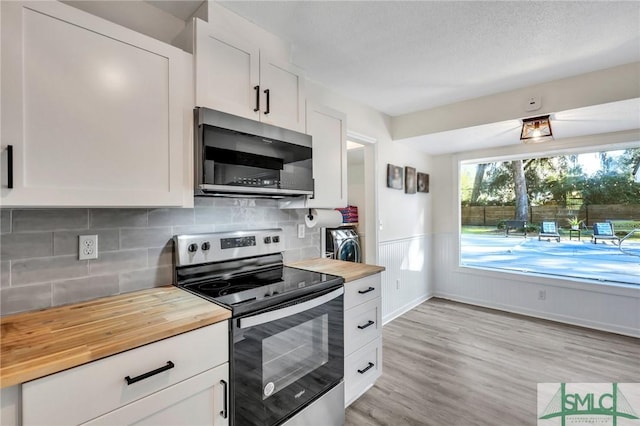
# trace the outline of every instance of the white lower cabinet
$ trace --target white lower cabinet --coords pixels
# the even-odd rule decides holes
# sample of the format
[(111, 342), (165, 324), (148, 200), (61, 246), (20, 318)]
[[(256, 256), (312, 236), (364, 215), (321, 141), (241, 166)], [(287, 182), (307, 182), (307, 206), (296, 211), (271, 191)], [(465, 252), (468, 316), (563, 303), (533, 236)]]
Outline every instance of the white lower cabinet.
[(95, 426), (130, 425), (171, 426), (183, 424), (194, 425), (222, 426), (228, 424), (227, 406), (228, 380), (228, 362), (217, 367), (120, 408), (82, 424)]
[(223, 426), (228, 424), (227, 414), (228, 400), (228, 322), (224, 321), (105, 358), (23, 384), (22, 389), (22, 420), (24, 425), (65, 425), (80, 424), (103, 425), (174, 425), (178, 424)]
[(344, 377), (345, 383), (345, 406), (349, 406), (353, 402), (371, 387), (382, 373), (382, 333), (380, 288), (382, 283), (380, 273), (354, 281), (345, 284), (345, 319), (344, 323), (345, 353)]

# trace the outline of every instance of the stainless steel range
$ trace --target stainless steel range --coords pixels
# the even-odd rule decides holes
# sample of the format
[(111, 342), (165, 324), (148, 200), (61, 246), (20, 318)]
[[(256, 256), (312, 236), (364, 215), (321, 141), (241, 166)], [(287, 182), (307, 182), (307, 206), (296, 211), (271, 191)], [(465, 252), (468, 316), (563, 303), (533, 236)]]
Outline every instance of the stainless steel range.
[(344, 424), (344, 389), (343, 382), (344, 348), (343, 325), (343, 278), (283, 266), (284, 237), (282, 229), (264, 229), (260, 230), (175, 236), (175, 282), (177, 286), (231, 310), (230, 341), (230, 424), (239, 426), (308, 425), (332, 426)]

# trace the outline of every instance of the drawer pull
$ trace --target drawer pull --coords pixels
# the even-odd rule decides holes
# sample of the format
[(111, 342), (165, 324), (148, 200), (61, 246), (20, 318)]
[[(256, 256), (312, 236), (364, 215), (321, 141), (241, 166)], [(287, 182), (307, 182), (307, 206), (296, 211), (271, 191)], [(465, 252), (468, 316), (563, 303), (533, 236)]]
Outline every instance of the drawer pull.
[(7, 181), (7, 188), (12, 190), (13, 186), (13, 173), (14, 175), (13, 168), (13, 145), (8, 145), (7, 148), (7, 172), (8, 176)]
[(375, 322), (371, 320), (370, 320), (364, 325), (358, 325), (357, 327), (362, 330), (365, 329), (370, 326), (375, 324)]
[(374, 367), (374, 363), (370, 362), (369, 362), (367, 367), (361, 370), (359, 368), (357, 371), (358, 373), (363, 374), (373, 367)]
[(368, 289), (364, 290), (359, 290), (358, 293), (361, 294), (365, 294), (375, 290), (375, 288), (373, 287), (369, 287)]
[(226, 381), (222, 380), (220, 382), (223, 386), (223, 409), (224, 410), (220, 411), (220, 415), (225, 419), (227, 419), (228, 415), (228, 402), (227, 398), (228, 386)]
[(130, 376), (126, 376), (125, 379), (128, 385), (132, 384), (150, 377), (173, 368), (176, 366), (172, 361), (167, 361), (166, 365), (159, 368), (140, 375), (132, 378)]

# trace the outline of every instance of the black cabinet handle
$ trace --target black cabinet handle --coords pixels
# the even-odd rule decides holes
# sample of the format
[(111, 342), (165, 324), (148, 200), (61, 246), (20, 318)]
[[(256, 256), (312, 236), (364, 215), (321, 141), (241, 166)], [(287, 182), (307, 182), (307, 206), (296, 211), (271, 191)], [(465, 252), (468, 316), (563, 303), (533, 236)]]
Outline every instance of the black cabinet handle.
[(222, 380), (220, 382), (223, 386), (223, 409), (224, 410), (220, 411), (220, 414), (225, 420), (228, 416), (228, 409), (227, 392), (228, 386), (226, 381)]
[(357, 325), (358, 329), (365, 329), (370, 326), (376, 323), (370, 319), (365, 325)]
[(259, 91), (260, 89), (259, 85), (254, 86), (254, 88), (256, 92), (256, 107), (254, 108), (254, 112), (256, 112), (260, 110), (260, 96)]
[(172, 361), (167, 361), (166, 365), (157, 369), (148, 372), (138, 376), (131, 378), (130, 376), (126, 376), (125, 379), (128, 385), (132, 384), (150, 377), (173, 368), (176, 366)]
[(361, 294), (365, 294), (367, 293), (375, 290), (375, 288), (371, 287), (367, 288), (369, 289), (363, 290), (359, 290), (358, 293)]
[(7, 188), (12, 189), (13, 187), (13, 146), (8, 144), (7, 149), (7, 170), (8, 174), (7, 183)]
[(266, 95), (266, 109), (264, 113), (266, 115), (270, 113), (270, 91), (271, 90), (267, 89), (263, 91)]
[(367, 367), (361, 370), (359, 368), (358, 371), (357, 369), (358, 373), (363, 374), (373, 367), (374, 367), (374, 363), (370, 362), (369, 362)]

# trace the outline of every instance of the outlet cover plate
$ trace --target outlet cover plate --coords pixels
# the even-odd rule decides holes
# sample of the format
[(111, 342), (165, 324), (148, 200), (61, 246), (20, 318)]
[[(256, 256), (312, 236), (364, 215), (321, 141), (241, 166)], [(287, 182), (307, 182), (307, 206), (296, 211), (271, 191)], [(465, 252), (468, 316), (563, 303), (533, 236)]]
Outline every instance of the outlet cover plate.
[(98, 259), (98, 235), (79, 235), (79, 260)]

